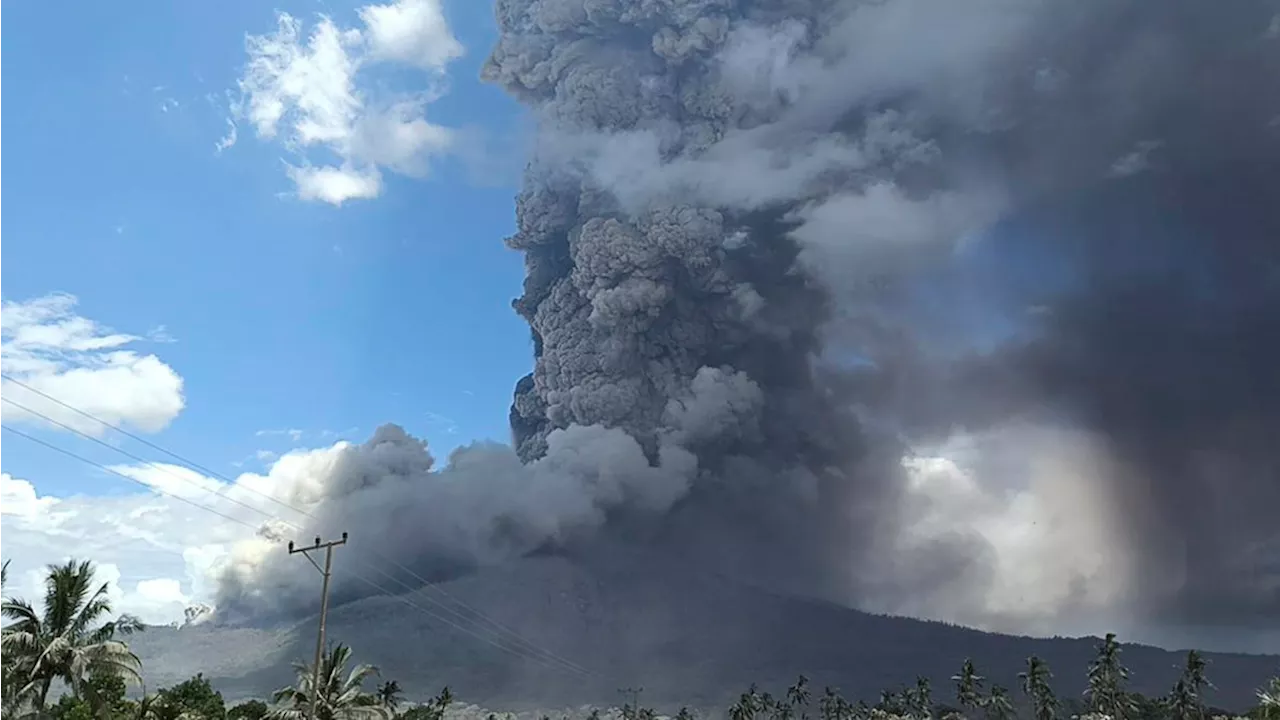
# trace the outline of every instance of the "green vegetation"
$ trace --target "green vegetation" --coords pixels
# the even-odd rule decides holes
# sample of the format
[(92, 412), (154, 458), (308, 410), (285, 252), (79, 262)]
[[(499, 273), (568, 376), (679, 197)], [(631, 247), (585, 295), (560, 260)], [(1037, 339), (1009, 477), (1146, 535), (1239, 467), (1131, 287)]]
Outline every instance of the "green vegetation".
[[(380, 673), (375, 666), (353, 663), (350, 647), (333, 644), (321, 657), (318, 687), (312, 665), (296, 663), (297, 682), (274, 693), (269, 704), (255, 699), (227, 708), (221, 694), (200, 674), (174, 686), (147, 693), (140, 663), (123, 638), (144, 628), (135, 617), (113, 614), (105, 583), (94, 589), (94, 565), (74, 560), (49, 567), (40, 611), (22, 599), (6, 597), (3, 603), (2, 669), (3, 718), (17, 720), (306, 720), (314, 697), (318, 720), (441, 720), (454, 698), (447, 687), (427, 703), (409, 705), (398, 682), (387, 680), (365, 689)], [(972, 660), (966, 660), (952, 678), (955, 707), (936, 701), (928, 678), (918, 677), (914, 685), (884, 691), (875, 704), (848, 701), (832, 688), (825, 688), (816, 701), (804, 676), (778, 697), (752, 686), (727, 709), (728, 720), (1008, 720), (1021, 716), (1036, 720), (1208, 720), (1230, 716), (1205, 704), (1204, 693), (1213, 686), (1208, 677), (1208, 663), (1197, 651), (1188, 652), (1181, 675), (1165, 697), (1150, 698), (1128, 690), (1129, 671), (1122, 662), (1120, 645), (1114, 634), (1106, 635), (1087, 669), (1080, 698), (1059, 699), (1052, 688), (1053, 674), (1042, 659), (1032, 656), (1019, 676), (1016, 695), (985, 678)], [(1257, 704), (1246, 716), (1251, 720), (1280, 720), (1280, 676), (1257, 691)], [(621, 709), (622, 720), (657, 720), (657, 713), (633, 700)], [(694, 713), (683, 707), (674, 720), (694, 720)], [(49, 694), (55, 686), (64, 691), (51, 703)], [(7, 579), (7, 561), (0, 572), (0, 585)], [(137, 687), (133, 700), (127, 692), (131, 684)]]

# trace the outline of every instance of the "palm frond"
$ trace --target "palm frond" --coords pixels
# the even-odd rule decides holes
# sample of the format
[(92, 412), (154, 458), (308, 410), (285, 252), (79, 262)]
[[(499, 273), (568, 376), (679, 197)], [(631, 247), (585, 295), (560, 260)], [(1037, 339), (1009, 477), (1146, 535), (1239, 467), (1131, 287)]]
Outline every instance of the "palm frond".
[(278, 690), (272, 694), (271, 699), (273, 704), (281, 704), (287, 702), (298, 704), (306, 702), (308, 696), (296, 688), (292, 687), (286, 687)]
[(71, 622), (72, 627), (77, 634), (84, 634), (105, 616), (110, 616), (112, 609), (112, 605), (108, 595), (108, 583), (103, 583), (79, 608)]
[(369, 664), (361, 664), (352, 669), (346, 680), (343, 684), (344, 688), (359, 688), (367, 678), (378, 676), (380, 671), (376, 666)]
[(9, 627), (21, 626), (23, 624), (38, 626), (42, 624), (42, 618), (35, 611), (31, 604), (24, 600), (7, 598), (0, 607), (0, 614), (17, 622)]
[(44, 622), (52, 632), (60, 634), (72, 626), (78, 613), (89, 598), (94, 566), (90, 561), (78, 561), (72, 559), (61, 565), (50, 565), (45, 580)]

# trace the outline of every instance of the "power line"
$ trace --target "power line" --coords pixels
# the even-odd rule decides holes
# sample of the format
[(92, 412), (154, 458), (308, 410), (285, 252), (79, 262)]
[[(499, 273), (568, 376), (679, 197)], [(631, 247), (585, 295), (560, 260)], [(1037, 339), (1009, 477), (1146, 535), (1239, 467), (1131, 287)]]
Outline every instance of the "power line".
[[(440, 621), (459, 631), (471, 636), (522, 659), (532, 660), (548, 668), (564, 670), (584, 676), (592, 676), (596, 674), (575, 664), (568, 664), (551, 662), (548, 658), (555, 656), (544, 657), (539, 654), (526, 654), (478, 633), (473, 630), (435, 613), (415, 603), (403, 595), (391, 592), (365, 577), (353, 572), (356, 577), (378, 590), (384, 596), (407, 605)], [(533, 649), (542, 653), (550, 652), (529, 643)]]
[[(216, 472), (144, 438), (61, 400), (38, 389), (6, 373), (0, 372), (0, 377), (81, 416), (134, 440), (177, 460), (186, 466), (208, 475), (235, 484), (231, 480)], [(269, 494), (260, 492), (253, 488), (245, 488), (285, 508), (315, 517)], [(26, 410), (63, 427), (67, 427), (39, 413)]]
[[(199, 486), (193, 480), (184, 477), (164, 466), (115, 446), (37, 411), (27, 407), (8, 398), (0, 397), (0, 402), (13, 406), (62, 429), (149, 466), (180, 481)], [(238, 500), (224, 493), (202, 487), (207, 493), (217, 495), (237, 505), (262, 514), (271, 519), (280, 520), (266, 511)], [(236, 487), (244, 487), (232, 482), (227, 487), (228, 491)], [(123, 473), (115, 472), (118, 476)]]
[(159, 494), (178, 500), (194, 507), (208, 511), (230, 521), (240, 524), (255, 530), (254, 526), (239, 519), (203, 505), (177, 494), (167, 492), (145, 482), (132, 477), (107, 466), (37, 438), (7, 425), (0, 425), (0, 429), (10, 432), (18, 436), (67, 456), (81, 461), (104, 471), (140, 485)]
[[(144, 487), (158, 494), (175, 499), (197, 508), (207, 511), (225, 519), (248, 528), (256, 533), (258, 528), (249, 523), (179, 495), (167, 492), (86, 457), (47, 442), (7, 425), (0, 425), (0, 428), (37, 444)], [(590, 671), (566, 665), (549, 664), (547, 659), (536, 655), (527, 655), (482, 635), (447, 618), (439, 615), (405, 598), (390, 591), (356, 571), (352, 571), (352, 575), (369, 585), (382, 594), (405, 604), (462, 632), (522, 659), (531, 660), (550, 668), (567, 670), (586, 675), (593, 675)], [(280, 541), (267, 540), (278, 544)]]
[[(544, 656), (577, 672), (590, 672), (584, 668), (526, 639), (517, 632), (455, 597), (403, 564), (373, 548), (356, 548), (357, 552), (363, 551), (395, 567), (422, 584), (418, 589), (376, 566), (370, 566), (382, 575), (410, 591), (424, 589), (438, 594), (474, 615), (470, 617), (430, 597), (423, 599), (467, 622), (479, 622), (489, 625), (497, 634), (508, 636), (508, 641)], [(191, 467), (228, 484), (228, 488), (239, 487), (263, 497), (272, 502), (312, 519), (319, 519), (307, 510), (295, 507), (269, 494), (237, 482), (224, 474), (211, 469), (61, 400), (5, 373), (0, 373), (0, 377), (79, 415), (157, 450)], [(133, 455), (4, 397), (4, 401), (62, 428), (152, 466), (181, 481), (192, 482), (161, 466)], [(297, 525), (275, 517), (263, 510), (235, 500), (220, 493), (215, 493), (237, 504), (298, 529)]]
[[(404, 565), (372, 548), (358, 548), (394, 566), (422, 583), (422, 588), (416, 588), (373, 564), (372, 569), (406, 589), (412, 591), (423, 589), (438, 593), (474, 615), (470, 617), (430, 597), (424, 599), (465, 622), (478, 622), (491, 626), (502, 639), (527, 652), (543, 657), (574, 672), (590, 674), (589, 670), (529, 641), (515, 631), (456, 598)], [(141, 442), (227, 483), (228, 490), (239, 487), (259, 495), (298, 513), (316, 520), (312, 513), (290, 505), (266, 493), (239, 483), (223, 474), (205, 467), (58, 399), (1, 372), (1, 377), (84, 417)], [(112, 445), (8, 398), (0, 398), (4, 402), (56, 426), (150, 466), (180, 481), (199, 486), (194, 481), (171, 471), (166, 467)], [(226, 494), (201, 488), (233, 503), (300, 530), (299, 526), (276, 517), (266, 511), (235, 499)], [(150, 488), (153, 486), (101, 465), (107, 471)], [(65, 454), (69, 452), (22, 434), (34, 441)], [(394, 594), (382, 589), (385, 594)], [(230, 517), (219, 512), (222, 517)]]
[[(536, 644), (496, 621), (486, 616), (480, 611), (447, 594), (444, 590), (419, 578), (424, 584), (419, 587), (415, 587), (371, 563), (371, 569), (410, 592), (426, 590), (443, 594), (454, 602), (474, 613), (477, 617), (471, 618), (454, 608), (448, 606), (430, 596), (422, 598), (432, 605), (450, 613), (463, 622), (473, 622), (482, 621), (499, 629), (495, 636), (498, 640), (511, 644), (518, 650), (535, 654), (576, 673), (591, 675), (590, 671)], [(376, 557), (384, 558), (387, 556), (365, 550)], [(404, 600), (401, 596), (388, 593), (398, 600)], [(411, 606), (418, 607), (411, 602)]]

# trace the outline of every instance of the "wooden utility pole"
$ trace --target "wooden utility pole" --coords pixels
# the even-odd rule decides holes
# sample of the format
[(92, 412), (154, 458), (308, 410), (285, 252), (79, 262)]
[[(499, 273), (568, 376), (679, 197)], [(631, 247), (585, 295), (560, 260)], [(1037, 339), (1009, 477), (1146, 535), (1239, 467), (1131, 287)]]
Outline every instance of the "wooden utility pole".
[(638, 688), (627, 688), (619, 689), (618, 692), (626, 697), (630, 697), (631, 702), (628, 704), (624, 699), (624, 716), (625, 720), (639, 720), (639, 696), (644, 690), (643, 686)]
[[(301, 553), (323, 576), (317, 641), (313, 669), (313, 686), (311, 691), (310, 720), (316, 720), (320, 690), (321, 662), (324, 648), (329, 585), (332, 565), (332, 555), (334, 547), (345, 544), (348, 539), (348, 532), (343, 532), (340, 540), (324, 542), (317, 536), (312, 546), (297, 548), (292, 540), (288, 543), (289, 554)], [(321, 549), (325, 549), (325, 560), (323, 568), (307, 553)]]

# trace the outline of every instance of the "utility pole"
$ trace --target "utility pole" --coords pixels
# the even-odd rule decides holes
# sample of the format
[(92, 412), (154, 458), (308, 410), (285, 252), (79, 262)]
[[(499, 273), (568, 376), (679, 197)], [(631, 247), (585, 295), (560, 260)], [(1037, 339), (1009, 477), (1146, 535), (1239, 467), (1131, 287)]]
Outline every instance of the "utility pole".
[(631, 700), (629, 704), (624, 700), (624, 716), (625, 720), (639, 720), (639, 704), (638, 699), (640, 694), (645, 690), (642, 686), (638, 688), (627, 688), (619, 689), (618, 692)]
[[(332, 563), (332, 556), (334, 547), (345, 544), (348, 539), (348, 533), (344, 531), (340, 540), (324, 542), (317, 536), (312, 546), (297, 548), (292, 540), (288, 544), (289, 554), (301, 553), (323, 576), (318, 633), (313, 670), (313, 685), (311, 693), (310, 720), (316, 720), (320, 690), (320, 681), (321, 661), (324, 648), (329, 585)], [(321, 549), (325, 549), (325, 560), (323, 568), (307, 553)]]

